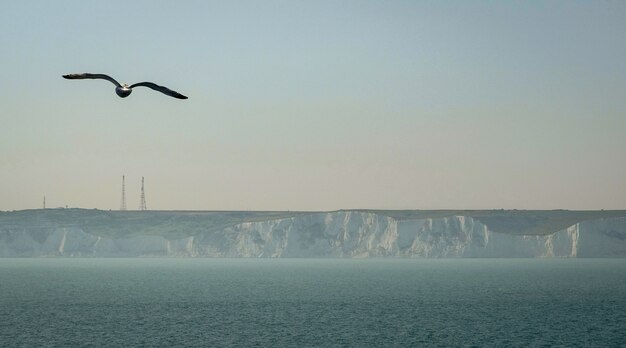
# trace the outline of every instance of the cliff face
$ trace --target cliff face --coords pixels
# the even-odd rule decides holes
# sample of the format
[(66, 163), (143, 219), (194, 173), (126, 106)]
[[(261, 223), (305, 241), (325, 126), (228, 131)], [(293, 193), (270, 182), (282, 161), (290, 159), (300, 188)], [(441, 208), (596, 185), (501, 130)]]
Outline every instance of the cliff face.
[(519, 235), (494, 232), (478, 220), (467, 216), (402, 220), (376, 213), (359, 211), (341, 211), (337, 212), (302, 214), (289, 217), (238, 223), (222, 228), (194, 231), (193, 235), (173, 238), (147, 234), (130, 234), (126, 236), (98, 236), (78, 226), (40, 226), (36, 229), (0, 227), (0, 257), (136, 257), (140, 256), (189, 257), (426, 257), (439, 258), (480, 257), (626, 257), (626, 218), (599, 219), (580, 222), (560, 231), (545, 235)]

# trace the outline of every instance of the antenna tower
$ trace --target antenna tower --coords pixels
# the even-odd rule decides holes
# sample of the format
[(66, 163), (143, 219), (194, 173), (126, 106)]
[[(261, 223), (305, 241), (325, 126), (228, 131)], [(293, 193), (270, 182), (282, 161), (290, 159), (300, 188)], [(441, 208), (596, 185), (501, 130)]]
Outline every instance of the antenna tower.
[(121, 201), (120, 210), (127, 210), (125, 192), (125, 176), (123, 176), (122, 179), (122, 194)]
[(144, 177), (142, 176), (141, 188), (141, 192), (140, 205), (139, 210), (147, 210), (146, 202), (145, 198), (144, 185)]

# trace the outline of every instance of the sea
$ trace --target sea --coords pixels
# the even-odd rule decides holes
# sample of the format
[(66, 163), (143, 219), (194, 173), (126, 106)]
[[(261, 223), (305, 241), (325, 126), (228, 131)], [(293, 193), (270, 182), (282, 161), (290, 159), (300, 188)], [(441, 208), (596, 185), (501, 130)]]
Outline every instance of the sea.
[(51, 259), (0, 259), (0, 346), (5, 347), (626, 347), (626, 259), (181, 259), (144, 258), (124, 259)]

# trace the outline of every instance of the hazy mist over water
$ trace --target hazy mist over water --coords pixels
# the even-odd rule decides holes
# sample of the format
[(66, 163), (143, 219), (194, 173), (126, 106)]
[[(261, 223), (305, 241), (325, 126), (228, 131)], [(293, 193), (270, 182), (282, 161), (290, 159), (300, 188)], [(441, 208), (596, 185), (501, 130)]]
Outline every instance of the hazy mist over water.
[(293, 259), (287, 260), (217, 259), (3, 259), (0, 267), (0, 346), (270, 346), (274, 347), (313, 346), (483, 346), (617, 346), (625, 342), (626, 306), (626, 263), (615, 259), (555, 260), (536, 259), (530, 260), (477, 259), (469, 260), (381, 260)]

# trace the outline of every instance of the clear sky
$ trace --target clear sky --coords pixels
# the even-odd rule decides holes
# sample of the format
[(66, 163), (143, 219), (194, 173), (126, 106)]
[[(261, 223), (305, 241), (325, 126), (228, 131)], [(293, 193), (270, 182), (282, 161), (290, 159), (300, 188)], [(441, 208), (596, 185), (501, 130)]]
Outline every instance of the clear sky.
[[(327, 210), (357, 208), (410, 209), (458, 208), (577, 209), (626, 209), (626, 1), (176, 1), (5, 1), (0, 9), (0, 210), (39, 208), (45, 194), (48, 206), (119, 209), (122, 175), (126, 175), (128, 208), (138, 208), (141, 176), (145, 176), (147, 206), (151, 209), (250, 210)], [(101, 80), (69, 81), (60, 75), (77, 72), (106, 73), (123, 82), (154, 81), (189, 96), (189, 100), (177, 100), (143, 87), (126, 99), (118, 98), (111, 83)]]

